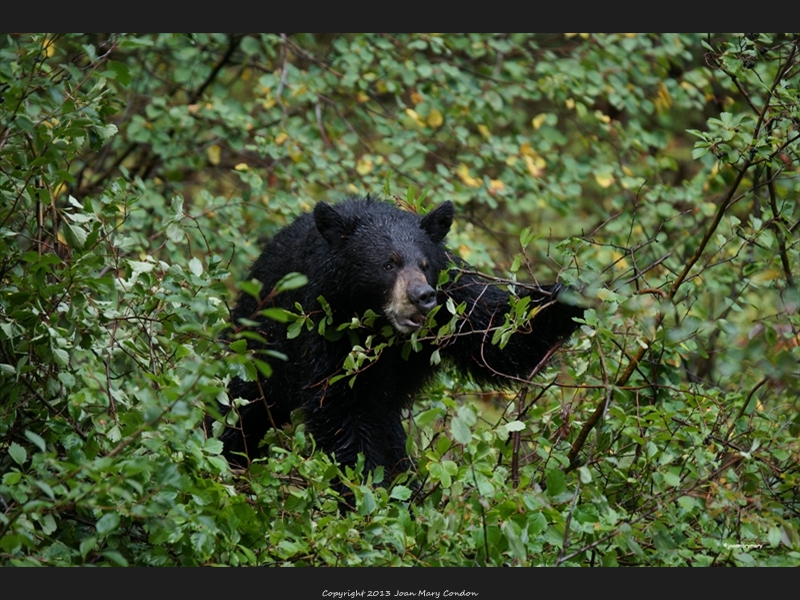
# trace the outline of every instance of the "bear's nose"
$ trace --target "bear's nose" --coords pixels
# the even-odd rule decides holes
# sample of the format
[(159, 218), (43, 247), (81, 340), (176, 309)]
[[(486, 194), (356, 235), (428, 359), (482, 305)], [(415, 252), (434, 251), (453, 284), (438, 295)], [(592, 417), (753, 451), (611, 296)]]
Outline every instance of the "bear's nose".
[(436, 292), (430, 285), (425, 284), (423, 285), (416, 285), (409, 289), (409, 300), (424, 313), (429, 312), (436, 304)]

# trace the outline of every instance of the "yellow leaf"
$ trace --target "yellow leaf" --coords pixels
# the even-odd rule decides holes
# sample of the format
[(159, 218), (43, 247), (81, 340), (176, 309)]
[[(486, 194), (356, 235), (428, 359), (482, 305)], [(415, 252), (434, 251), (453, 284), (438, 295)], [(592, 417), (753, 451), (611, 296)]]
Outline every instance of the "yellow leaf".
[(237, 171), (248, 171), (250, 166), (245, 163), (239, 163), (233, 168)]
[(207, 152), (207, 157), (210, 163), (215, 166), (220, 163), (221, 155), (221, 149), (219, 145), (214, 144), (208, 147)]
[(482, 124), (477, 125), (478, 130), (484, 138), (488, 139), (491, 135), (491, 133), (487, 126)]
[(624, 271), (628, 269), (628, 261), (624, 258), (622, 252), (616, 251), (612, 251), (612, 255), (613, 263), (617, 269)]
[(542, 176), (544, 172), (544, 167), (546, 166), (544, 160), (540, 157), (535, 158), (528, 154), (522, 155), (529, 173), (532, 177), (537, 178)]
[(614, 299), (614, 293), (609, 290), (602, 288), (597, 290), (596, 295), (600, 300), (605, 301), (610, 301)]
[(611, 118), (600, 111), (598, 109), (594, 114), (597, 119), (602, 122), (606, 124), (610, 122)]
[(663, 82), (659, 82), (658, 87), (657, 95), (654, 100), (654, 104), (658, 112), (661, 113), (669, 109), (672, 103), (672, 99), (670, 94)]
[(459, 256), (464, 260), (468, 260), (469, 257), (472, 251), (470, 247), (465, 244), (461, 244), (459, 247)]
[(252, 71), (249, 67), (245, 67), (242, 71), (241, 75), (241, 79), (244, 81), (251, 79), (252, 75)]
[(575, 103), (574, 99), (570, 98), (566, 100), (565, 104), (566, 108), (570, 110), (574, 108), (575, 107)]
[(55, 43), (53, 38), (48, 37), (46, 39), (44, 48), (46, 56), (49, 58), (55, 54)]
[(290, 157), (294, 163), (299, 163), (303, 158), (303, 154), (299, 147), (295, 144), (291, 144), (288, 151)]
[(415, 110), (409, 108), (405, 110), (405, 111), (408, 116), (419, 126), (425, 126), (425, 122), (421, 118)]
[(490, 182), (490, 190), (499, 191), (501, 191), (505, 189), (505, 185), (501, 180), (495, 179), (491, 179)]
[(759, 284), (768, 282), (774, 280), (780, 276), (780, 271), (773, 269), (766, 270), (768, 271), (755, 272), (751, 275), (750, 280), (754, 283)]
[(467, 186), (472, 187), (481, 187), (481, 181), (471, 176), (467, 165), (461, 162), (458, 167), (456, 172), (458, 176)]
[(356, 96), (357, 101), (362, 104), (363, 104), (369, 101), (370, 97), (365, 93), (363, 91), (359, 91)]
[(596, 182), (603, 188), (607, 188), (614, 183), (614, 178), (612, 174), (608, 173), (596, 173), (595, 178)]
[(417, 92), (415, 91), (411, 93), (410, 98), (413, 104), (416, 105), (421, 103), (425, 99)]
[(542, 113), (533, 118), (532, 123), (534, 129), (538, 130), (541, 126), (545, 122), (547, 118), (547, 114), (546, 113)]
[(356, 166), (356, 170), (359, 175), (363, 176), (369, 173), (373, 170), (373, 161), (368, 158), (360, 158), (357, 162)]
[(289, 136), (285, 132), (281, 132), (275, 139), (275, 143), (280, 146), (281, 145), (287, 140)]
[(440, 127), (443, 123), (443, 116), (441, 112), (436, 109), (432, 109), (427, 118), (427, 123), (432, 127), (436, 128)]
[(626, 166), (622, 166), (622, 169), (623, 173), (630, 177), (634, 177), (633, 173), (630, 168)]
[(533, 160), (532, 164), (538, 169), (543, 169), (546, 167), (546, 163), (544, 159), (532, 148), (529, 142), (526, 142), (521, 145), (520, 149), (520, 153), (524, 156), (528, 157)]

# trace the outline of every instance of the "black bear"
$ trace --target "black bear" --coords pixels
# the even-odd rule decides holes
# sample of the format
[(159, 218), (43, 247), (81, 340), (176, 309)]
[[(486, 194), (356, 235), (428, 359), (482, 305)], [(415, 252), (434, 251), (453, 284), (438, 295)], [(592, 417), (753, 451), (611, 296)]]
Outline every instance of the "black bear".
[[(451, 202), (444, 202), (423, 217), (390, 204), (369, 197), (349, 199), (334, 206), (322, 202), (279, 232), (264, 247), (249, 276), (263, 283), (260, 299), (242, 293), (232, 315), (234, 328), (242, 328), (242, 318), (265, 341), (248, 340), (251, 351), (270, 349), (286, 356), (286, 361), (270, 359), (273, 375), (256, 381), (232, 380), (228, 395), (252, 401), (238, 408), (240, 417), (235, 427), (227, 427), (221, 435), (227, 460), (239, 466), (258, 454), (258, 446), (268, 429), (289, 422), (291, 411), (302, 408), (306, 425), (319, 446), (344, 465), (355, 465), (359, 452), (364, 454), (367, 471), (383, 465), (389, 483), (393, 475), (410, 469), (401, 415), (439, 367), (430, 360), (434, 351), (481, 384), (508, 385), (508, 376), (525, 379), (579, 326), (574, 319), (583, 315), (582, 308), (557, 301), (561, 286), (521, 289), (519, 295), (531, 297), (528, 309), (535, 314), (529, 324), (512, 334), (503, 348), (491, 343), (493, 330), (504, 323), (509, 307), (509, 294), (469, 270), (469, 265), (450, 255), (444, 243), (455, 213)], [(322, 296), (335, 320), (328, 330), (373, 311), (377, 316), (370, 326), (340, 334), (339, 338), (303, 328), (298, 335), (287, 336), (287, 324), (261, 315), (263, 309), (277, 307), (296, 312), (296, 302), (318, 322), (327, 315), (317, 298)], [(421, 350), (404, 354), (402, 340), (429, 322), (434, 332), (453, 317), (443, 306), (431, 316), (432, 309), (448, 299), (467, 304), (454, 333), (437, 346), (430, 335)], [(344, 363), (358, 339), (387, 333), (402, 341), (383, 347), (378, 357), (359, 371), (355, 380), (331, 380), (342, 373)], [(281, 278), (296, 271), (307, 276), (307, 285), (276, 294), (273, 290)], [(439, 286), (440, 273), (449, 267), (449, 281)]]

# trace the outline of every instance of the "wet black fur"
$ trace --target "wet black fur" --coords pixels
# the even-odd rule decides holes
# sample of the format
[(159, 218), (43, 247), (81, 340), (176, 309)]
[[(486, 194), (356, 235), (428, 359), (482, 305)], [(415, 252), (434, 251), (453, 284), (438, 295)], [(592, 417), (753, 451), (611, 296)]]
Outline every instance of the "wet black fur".
[[(333, 342), (314, 331), (305, 330), (295, 339), (286, 339), (286, 324), (258, 316), (258, 311), (271, 305), (294, 311), (296, 301), (307, 311), (323, 316), (316, 298), (323, 295), (334, 311), (336, 323), (346, 322), (370, 309), (380, 314), (389, 299), (397, 269), (386, 268), (389, 262), (420, 268), (431, 287), (437, 288), (439, 273), (454, 261), (459, 265), (438, 292), (439, 305), (451, 296), (456, 304), (467, 302), (466, 319), (459, 324), (459, 335), (449, 339), (439, 348), (442, 361), (449, 360), (479, 383), (494, 386), (509, 386), (509, 376), (526, 379), (546, 356), (578, 327), (572, 318), (584, 316), (581, 308), (554, 301), (561, 286), (551, 286), (541, 291), (519, 290), (543, 306), (526, 330), (515, 333), (503, 349), (491, 344), (492, 333), (487, 330), (503, 323), (509, 305), (507, 292), (475, 275), (462, 271), (470, 266), (450, 256), (443, 242), (453, 219), (453, 205), (447, 201), (423, 218), (387, 203), (367, 198), (347, 200), (332, 207), (319, 203), (313, 214), (303, 215), (267, 243), (248, 276), (262, 282), (264, 298), (285, 274), (298, 271), (308, 276), (308, 285), (272, 296), (266, 303), (242, 293), (232, 315), (235, 327), (242, 318), (254, 320), (270, 348), (288, 356), (288, 361), (268, 359), (274, 371), (271, 377), (252, 382), (235, 379), (229, 387), (230, 398), (240, 397), (254, 401), (239, 409), (241, 418), (236, 428), (227, 428), (222, 435), (225, 456), (236, 465), (246, 461), (235, 453), (258, 456), (257, 446), (270, 426), (288, 423), (292, 411), (302, 407), (307, 427), (319, 446), (345, 465), (354, 465), (359, 452), (364, 454), (367, 470), (383, 465), (388, 478), (410, 468), (401, 416), (439, 368), (431, 365), (430, 356), (437, 347), (430, 343), (405, 359), (401, 356), (402, 342), (386, 348), (376, 362), (358, 374), (352, 389), (345, 378), (331, 385), (328, 379), (342, 372), (342, 366), (354, 343), (348, 334)], [(444, 324), (451, 318), (443, 306), (434, 319)], [(376, 331), (388, 323), (378, 320)]]

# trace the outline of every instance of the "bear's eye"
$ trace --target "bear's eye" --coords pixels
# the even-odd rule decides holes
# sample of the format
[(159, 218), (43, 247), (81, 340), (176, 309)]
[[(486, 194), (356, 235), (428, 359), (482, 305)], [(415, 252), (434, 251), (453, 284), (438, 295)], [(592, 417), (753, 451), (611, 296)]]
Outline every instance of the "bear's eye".
[(390, 262), (385, 263), (383, 267), (385, 271), (389, 272), (395, 269), (395, 265), (392, 261), (388, 261)]

